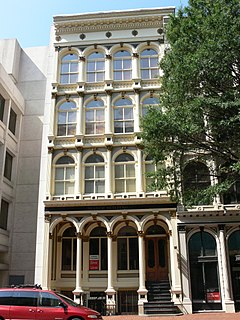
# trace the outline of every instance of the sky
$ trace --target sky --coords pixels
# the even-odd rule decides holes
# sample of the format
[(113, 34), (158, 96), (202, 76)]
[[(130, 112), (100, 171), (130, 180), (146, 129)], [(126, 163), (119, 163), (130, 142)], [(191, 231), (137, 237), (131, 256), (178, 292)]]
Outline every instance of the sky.
[(119, 10), (143, 8), (149, 8), (171, 6), (175, 6), (177, 10), (181, 6), (186, 6), (189, 0), (107, 0), (36, 0), (5, 0), (2, 6), (2, 11), (0, 19), (0, 39), (16, 38), (20, 44), (22, 48), (41, 46), (46, 46), (49, 44), (50, 32), (50, 28), (53, 22), (53, 16), (64, 14), (73, 14), (90, 12), (103, 11)]

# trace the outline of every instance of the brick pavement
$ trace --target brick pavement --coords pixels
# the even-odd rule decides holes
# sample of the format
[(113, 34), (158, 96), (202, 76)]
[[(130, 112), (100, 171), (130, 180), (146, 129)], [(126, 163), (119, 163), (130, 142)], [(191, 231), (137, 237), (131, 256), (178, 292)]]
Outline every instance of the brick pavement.
[(106, 320), (240, 320), (240, 313), (228, 313), (220, 312), (218, 313), (199, 313), (191, 314), (176, 316), (146, 316), (128, 315), (108, 316), (104, 316), (103, 319)]

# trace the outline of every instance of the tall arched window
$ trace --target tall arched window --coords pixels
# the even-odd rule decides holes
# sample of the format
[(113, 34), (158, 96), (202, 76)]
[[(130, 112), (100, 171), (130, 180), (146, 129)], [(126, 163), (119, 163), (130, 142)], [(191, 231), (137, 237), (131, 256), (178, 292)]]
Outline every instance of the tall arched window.
[(135, 192), (136, 190), (135, 166), (135, 162), (133, 156), (129, 154), (125, 153), (123, 153), (118, 156), (115, 161), (115, 193)]
[(62, 264), (61, 269), (64, 271), (72, 271), (76, 270), (76, 231), (74, 227), (69, 227), (63, 232), (62, 239)]
[(126, 98), (122, 98), (122, 99), (117, 100), (114, 105), (114, 132), (117, 133), (130, 133), (134, 131), (134, 127), (133, 108), (132, 102), (131, 100)]
[(141, 78), (144, 79), (151, 79), (159, 77), (158, 57), (158, 53), (155, 50), (151, 49), (147, 49), (143, 51), (142, 51), (140, 55), (141, 63)]
[(144, 117), (147, 113), (149, 107), (152, 106), (158, 106), (159, 104), (159, 99), (155, 97), (149, 97), (145, 99), (144, 99), (142, 103), (142, 117)]
[(99, 100), (93, 100), (88, 103), (85, 108), (85, 130), (86, 134), (104, 134), (105, 130), (105, 113), (104, 104), (102, 100), (98, 99)]
[(108, 265), (107, 258), (107, 240), (106, 229), (103, 227), (96, 227), (91, 231), (89, 239), (89, 270), (107, 270), (107, 263)]
[[(193, 197), (195, 202), (194, 203), (195, 205), (202, 204), (209, 204), (207, 203), (202, 203), (201, 196), (198, 200), (197, 192), (203, 190), (211, 185), (210, 177), (210, 173), (208, 167), (204, 164), (200, 162), (190, 161), (185, 167), (183, 171), (183, 193), (184, 197), (187, 201)], [(194, 194), (192, 193), (194, 190)], [(210, 201), (209, 199), (208, 202)]]
[(75, 163), (73, 159), (71, 157), (67, 156), (62, 156), (64, 157), (59, 158), (56, 163), (55, 166), (55, 195), (59, 195), (72, 194), (74, 193), (75, 175)]
[(86, 160), (85, 165), (85, 194), (96, 193), (104, 193), (105, 191), (105, 165), (103, 157), (99, 155), (95, 154), (89, 156)]
[(131, 55), (128, 51), (124, 50), (119, 50), (121, 51), (116, 52), (113, 57), (113, 62), (114, 76), (114, 80), (130, 80), (132, 77), (132, 60)]
[(137, 270), (139, 267), (138, 245), (138, 239), (136, 230), (132, 227), (130, 226), (126, 226), (122, 228), (119, 230), (117, 238), (118, 256), (118, 270)]
[(98, 52), (94, 52), (87, 57), (87, 82), (99, 82), (104, 81), (105, 67), (105, 58), (103, 53)]
[(66, 101), (60, 105), (58, 109), (58, 116), (57, 131), (57, 135), (60, 136), (64, 136), (75, 135), (76, 133), (76, 116), (77, 108), (75, 102), (71, 101)]
[[(229, 181), (230, 186), (228, 190), (222, 195), (222, 202), (225, 204), (239, 203), (240, 201), (240, 175), (236, 172), (234, 172), (234, 171), (230, 173), (226, 172), (228, 170), (224, 170), (224, 164), (221, 168), (222, 173), (221, 171), (220, 181), (223, 182)], [(227, 168), (230, 166), (230, 163), (226, 163), (228, 164), (225, 164)], [(234, 164), (233, 162), (232, 165)]]
[(216, 310), (221, 308), (221, 301), (219, 284), (218, 265), (216, 242), (213, 236), (207, 232), (202, 230), (194, 234), (193, 234), (189, 240), (190, 273), (191, 277), (191, 281), (193, 306), (193, 311), (202, 310), (205, 306), (205, 308), (209, 308), (207, 305), (211, 306), (214, 301)]
[(77, 54), (71, 53), (69, 53), (62, 58), (61, 62), (60, 81), (61, 84), (65, 84), (76, 83), (78, 79), (78, 58)]

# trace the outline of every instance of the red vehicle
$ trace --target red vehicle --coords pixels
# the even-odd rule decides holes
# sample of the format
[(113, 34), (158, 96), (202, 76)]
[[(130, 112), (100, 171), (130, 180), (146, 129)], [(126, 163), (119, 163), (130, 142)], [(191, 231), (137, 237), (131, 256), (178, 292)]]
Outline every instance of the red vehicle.
[(47, 290), (43, 290), (38, 287), (19, 287), (15, 288), (0, 288), (0, 320), (18, 320), (22, 319), (27, 320), (87, 320), (95, 319), (97, 320), (102, 319), (101, 313), (77, 304), (69, 298), (61, 294)]

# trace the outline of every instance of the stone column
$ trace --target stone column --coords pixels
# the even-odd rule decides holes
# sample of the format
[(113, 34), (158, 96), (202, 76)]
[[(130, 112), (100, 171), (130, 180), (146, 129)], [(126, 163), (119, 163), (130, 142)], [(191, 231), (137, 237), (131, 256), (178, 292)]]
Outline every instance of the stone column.
[(106, 109), (105, 118), (105, 134), (108, 135), (112, 135), (112, 116), (111, 99), (111, 95), (112, 95), (110, 91), (105, 92), (107, 93)]
[(105, 188), (105, 192), (110, 195), (112, 194), (112, 154), (111, 147), (108, 147), (107, 152), (107, 156), (106, 173), (106, 177), (105, 184), (106, 182)]
[(186, 234), (186, 230), (185, 226), (180, 226), (178, 227), (179, 241), (179, 259), (181, 271), (182, 283), (182, 301), (183, 307), (186, 312), (186, 313), (191, 314), (192, 312), (192, 303), (190, 297), (190, 289), (189, 272), (189, 268), (187, 250)]
[(81, 285), (82, 283), (81, 278), (82, 280), (82, 241), (82, 237), (80, 233), (77, 233), (77, 240), (76, 265), (76, 286), (73, 292), (75, 302), (76, 302), (82, 305), (83, 304), (82, 297), (83, 290)]
[(112, 258), (112, 254), (113, 256), (112, 249), (112, 242), (113, 234), (112, 232), (108, 232), (107, 234), (108, 240), (108, 286), (106, 292), (105, 290), (106, 296), (106, 311), (107, 315), (114, 315), (116, 311), (116, 298), (115, 300), (116, 293), (115, 289), (113, 287), (113, 270), (112, 265), (113, 267)]
[(144, 313), (144, 302), (147, 302), (147, 293), (148, 291), (145, 286), (145, 256), (144, 235), (143, 231), (139, 231), (138, 234), (139, 257), (139, 288), (137, 292), (138, 292), (138, 313), (139, 315), (143, 315)]
[(135, 90), (135, 100), (134, 117), (134, 131), (135, 133), (139, 133), (140, 131), (140, 101), (139, 90)]
[(138, 160), (137, 165), (137, 175), (136, 179), (137, 185), (137, 192), (143, 192), (143, 166), (142, 151), (139, 147), (137, 150), (137, 156)]
[(132, 56), (132, 79), (139, 79), (139, 75), (138, 60), (139, 56), (138, 53), (134, 52)]
[(225, 311), (229, 313), (234, 313), (235, 311), (234, 301), (232, 300), (230, 290), (230, 282), (228, 270), (227, 259), (226, 251), (225, 234), (225, 227), (224, 225), (220, 225), (218, 226), (219, 230), (219, 234), (220, 250), (220, 257), (221, 257), (220, 261), (222, 269), (222, 301), (224, 305), (225, 303)]
[(105, 81), (108, 81), (112, 79), (111, 72), (111, 65), (112, 59), (111, 55), (107, 54), (105, 58)]
[(82, 176), (83, 178), (82, 171), (82, 148), (80, 147), (77, 148), (78, 151), (76, 155), (77, 161), (76, 167), (75, 182), (75, 193), (79, 198), (80, 200), (82, 193)]

